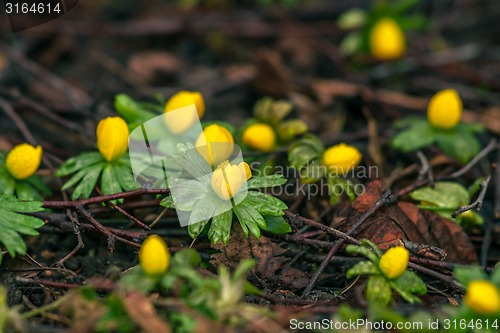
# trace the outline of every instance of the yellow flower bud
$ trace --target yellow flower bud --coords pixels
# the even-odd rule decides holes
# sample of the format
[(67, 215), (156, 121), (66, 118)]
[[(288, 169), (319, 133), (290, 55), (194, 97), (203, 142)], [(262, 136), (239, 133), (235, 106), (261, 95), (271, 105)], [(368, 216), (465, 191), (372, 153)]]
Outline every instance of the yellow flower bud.
[(148, 275), (152, 276), (156, 276), (161, 275), (166, 272), (169, 266), (170, 256), (167, 245), (163, 239), (157, 235), (149, 235), (146, 239), (142, 244), (139, 253), (139, 261), (143, 272)]
[(28, 178), (34, 174), (37, 170), (41, 162), (42, 156), (43, 151), (41, 146), (35, 147), (29, 144), (24, 143), (16, 146), (9, 152), (6, 158), (5, 166), (10, 174), (15, 178), (20, 180)]
[(198, 92), (180, 91), (172, 96), (167, 102), (163, 111), (166, 113), (191, 105), (195, 105), (198, 119), (194, 113), (187, 116), (181, 112), (179, 113), (170, 114), (166, 120), (167, 127), (175, 134), (183, 133), (195, 123), (199, 119), (201, 119), (205, 111), (205, 103), (202, 94)]
[(234, 139), (231, 133), (225, 128), (216, 124), (208, 125), (197, 139), (195, 145), (201, 156), (212, 166), (216, 165), (229, 158), (233, 151), (234, 147)]
[(490, 315), (500, 313), (500, 292), (496, 286), (492, 283), (488, 281), (482, 280), (477, 280), (471, 282), (468, 286), (464, 301), (467, 306), (474, 311), (481, 314)]
[(243, 142), (249, 147), (258, 151), (267, 152), (271, 151), (274, 147), (276, 139), (275, 133), (271, 126), (267, 124), (255, 124), (246, 128), (243, 134)]
[(223, 200), (229, 200), (235, 196), (239, 191), (244, 183), (251, 177), (251, 171), (247, 163), (243, 162), (237, 165), (231, 165), (227, 160), (218, 166), (214, 172), (211, 179), (211, 186), (214, 192)]
[(428, 119), (431, 124), (436, 127), (446, 129), (452, 129), (460, 122), (462, 114), (462, 101), (457, 91), (453, 89), (447, 89), (445, 90), (441, 90), (432, 97), (429, 103), (427, 113)]
[(129, 130), (125, 121), (119, 117), (108, 117), (103, 119), (98, 123), (96, 131), (98, 148), (102, 156), (108, 161), (113, 161), (118, 159), (125, 154), (128, 148), (128, 142)]
[(400, 26), (391, 18), (381, 18), (374, 26), (371, 31), (369, 39), (371, 52), (374, 57), (380, 60), (390, 60), (400, 58), (405, 52), (405, 36)]
[(324, 152), (322, 160), (323, 165), (327, 167), (332, 171), (338, 174), (344, 174), (354, 168), (360, 163), (362, 156), (360, 152), (356, 147), (342, 143), (337, 145), (336, 145), (329, 148)]
[(392, 279), (398, 278), (400, 276), (406, 271), (408, 264), (410, 255), (408, 250), (406, 248), (399, 246), (388, 249), (381, 257), (379, 263), (379, 267), (382, 272), (387, 278)]

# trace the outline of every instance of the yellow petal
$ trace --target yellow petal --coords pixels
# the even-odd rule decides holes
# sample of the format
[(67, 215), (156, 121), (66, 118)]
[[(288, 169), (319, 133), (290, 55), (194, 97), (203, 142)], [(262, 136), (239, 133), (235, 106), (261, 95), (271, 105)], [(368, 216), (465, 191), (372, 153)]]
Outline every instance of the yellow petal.
[(408, 265), (409, 259), (409, 251), (403, 247), (400, 246), (391, 248), (384, 253), (381, 257), (379, 263), (379, 267), (385, 276), (390, 279), (394, 279), (402, 275), (406, 270)]
[(157, 235), (150, 235), (143, 243), (140, 249), (139, 254), (139, 260), (142, 271), (148, 275), (152, 276), (156, 276), (161, 275), (166, 272), (169, 266), (170, 259), (170, 255), (168, 251), (168, 247), (162, 238)]
[(500, 314), (500, 292), (496, 286), (492, 283), (488, 281), (482, 280), (475, 280), (468, 285), (466, 294), (464, 298), (464, 303), (471, 309), (478, 313), (488, 315), (492, 315), (498, 313)]
[(356, 167), (360, 163), (362, 156), (358, 149), (355, 147), (343, 143), (336, 145), (329, 148), (323, 153), (322, 161), (323, 165), (329, 168), (331, 172), (335, 172), (339, 176), (346, 173)]
[(276, 139), (275, 133), (271, 126), (267, 124), (254, 124), (245, 129), (243, 136), (243, 142), (249, 147), (258, 151), (267, 152), (271, 151), (274, 147)]
[(168, 112), (184, 107), (194, 104), (196, 107), (197, 112), (200, 119), (203, 117), (205, 110), (205, 105), (204, 100), (202, 94), (198, 92), (184, 91), (180, 91), (172, 96), (167, 102), (165, 106), (164, 112)]
[(197, 139), (195, 145), (201, 156), (212, 166), (216, 165), (230, 157), (234, 149), (234, 139), (230, 132), (225, 128), (216, 124), (208, 125)]
[(38, 169), (41, 162), (43, 150), (41, 146), (34, 147), (34, 146), (25, 143), (16, 146), (8, 153), (5, 164), (8, 171), (14, 178), (19, 179), (24, 179), (28, 178), (34, 174)]
[(379, 60), (392, 60), (401, 57), (405, 52), (405, 36), (400, 26), (392, 18), (382, 18), (375, 24), (370, 33), (370, 47), (372, 55)]
[(436, 127), (446, 129), (452, 129), (460, 122), (462, 115), (462, 102), (457, 91), (453, 89), (447, 89), (437, 92), (431, 99), (428, 106), (427, 114), (429, 122)]
[(108, 161), (113, 161), (118, 159), (125, 154), (128, 148), (128, 142), (129, 130), (125, 121), (119, 117), (109, 117), (104, 119), (103, 119), (98, 123), (96, 131), (98, 149), (103, 157)]

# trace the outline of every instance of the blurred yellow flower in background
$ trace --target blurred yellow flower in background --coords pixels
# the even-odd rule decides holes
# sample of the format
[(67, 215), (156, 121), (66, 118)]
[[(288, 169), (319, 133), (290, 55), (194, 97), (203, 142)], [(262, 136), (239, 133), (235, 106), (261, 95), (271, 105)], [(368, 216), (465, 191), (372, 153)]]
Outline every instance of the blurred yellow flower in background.
[(462, 115), (462, 101), (457, 91), (453, 89), (446, 89), (438, 92), (432, 97), (428, 105), (427, 115), (429, 121), (433, 126), (444, 129), (452, 129), (460, 122)]
[(41, 146), (35, 147), (27, 143), (23, 143), (16, 146), (9, 152), (6, 158), (5, 166), (10, 174), (15, 178), (20, 180), (28, 178), (36, 172), (40, 165), (43, 151)]
[(208, 125), (197, 139), (195, 145), (201, 156), (212, 166), (216, 165), (229, 158), (233, 151), (234, 147), (234, 139), (231, 133), (225, 128), (216, 124)]
[(381, 257), (379, 263), (379, 267), (382, 272), (387, 278), (392, 279), (398, 278), (400, 276), (406, 271), (408, 264), (410, 255), (408, 250), (406, 248), (399, 246), (388, 249)]
[(476, 312), (481, 314), (490, 315), (500, 313), (500, 292), (496, 286), (492, 283), (488, 281), (482, 280), (476, 280), (469, 283), (466, 294), (464, 298), (464, 303), (471, 309)]
[(243, 134), (243, 142), (249, 147), (256, 150), (264, 152), (269, 152), (274, 148), (276, 140), (276, 136), (274, 131), (272, 127), (267, 124), (262, 123), (251, 125), (246, 128)]
[(167, 245), (163, 239), (157, 235), (149, 235), (146, 239), (142, 244), (139, 253), (139, 261), (143, 272), (148, 275), (152, 276), (156, 276), (161, 275), (166, 272), (169, 266), (170, 260), (170, 254)]
[(227, 160), (218, 166), (214, 172), (211, 179), (211, 186), (215, 193), (223, 200), (229, 200), (235, 196), (239, 191), (244, 183), (251, 177), (251, 171), (249, 166), (246, 162), (242, 162), (237, 165), (231, 165)]
[(361, 152), (355, 147), (343, 143), (336, 145), (329, 148), (323, 153), (322, 162), (324, 166), (328, 167), (331, 171), (336, 172), (340, 175), (344, 174), (354, 168), (360, 163), (362, 156)]
[(386, 17), (379, 20), (373, 27), (370, 33), (369, 39), (371, 52), (374, 57), (380, 60), (391, 60), (399, 58), (405, 53), (406, 45), (405, 35), (398, 23), (391, 18)]
[(128, 148), (128, 142), (129, 130), (125, 121), (119, 117), (108, 117), (103, 119), (98, 123), (96, 131), (97, 139), (97, 144), (100, 154), (108, 161), (113, 161), (118, 159), (124, 155)]
[(174, 113), (169, 114), (165, 119), (168, 128), (175, 134), (183, 133), (195, 123), (195, 122), (203, 117), (205, 110), (205, 103), (202, 95), (200, 92), (180, 91), (172, 96), (167, 102), (164, 109), (164, 113), (169, 113), (172, 111), (193, 105), (196, 107), (196, 113), (188, 114), (184, 112)]

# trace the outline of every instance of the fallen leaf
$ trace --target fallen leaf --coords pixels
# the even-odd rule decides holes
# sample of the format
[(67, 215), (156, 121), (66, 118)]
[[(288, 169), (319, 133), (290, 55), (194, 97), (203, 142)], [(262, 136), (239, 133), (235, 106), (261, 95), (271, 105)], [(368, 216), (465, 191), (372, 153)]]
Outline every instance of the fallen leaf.
[(128, 314), (137, 325), (142, 328), (142, 332), (149, 333), (170, 333), (171, 330), (167, 323), (160, 319), (157, 315), (154, 307), (151, 303), (150, 299), (138, 292), (132, 292), (127, 294), (123, 301)]
[[(478, 258), (475, 250), (467, 235), (459, 225), (433, 212), (419, 209), (416, 205), (409, 202), (401, 202), (396, 205), (382, 207), (368, 218), (358, 230), (352, 235), (358, 239), (366, 238), (371, 240), (384, 250), (407, 241), (414, 243), (414, 247), (421, 243), (422, 249), (426, 246), (437, 247), (432, 250), (437, 253), (440, 258), (446, 257), (450, 262), (468, 264), (477, 262)], [(339, 221), (334, 227), (345, 232), (349, 231), (363, 213), (377, 202), (383, 193), (381, 182), (377, 181), (368, 184), (366, 192), (358, 197), (352, 204), (353, 209), (345, 220)]]
[(286, 251), (270, 239), (261, 235), (259, 239), (250, 235), (247, 239), (243, 234), (239, 225), (235, 225), (231, 231), (231, 239), (227, 246), (216, 244), (211, 246), (221, 252), (212, 255), (211, 264), (215, 266), (222, 265), (234, 270), (244, 258), (253, 258), (258, 262), (253, 271), (258, 277), (272, 283), (276, 283), (283, 287), (288, 287), (294, 289), (300, 289), (306, 286), (309, 281), (308, 274), (286, 264), (289, 259), (283, 255)]

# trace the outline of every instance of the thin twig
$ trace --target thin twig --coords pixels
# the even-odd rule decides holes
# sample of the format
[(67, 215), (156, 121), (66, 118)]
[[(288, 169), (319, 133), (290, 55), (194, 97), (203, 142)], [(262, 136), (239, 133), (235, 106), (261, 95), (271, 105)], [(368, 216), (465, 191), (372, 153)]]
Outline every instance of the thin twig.
[(472, 209), (475, 209), (476, 211), (480, 211), (482, 207), (484, 198), (486, 194), (489, 182), (490, 182), (492, 176), (488, 175), (486, 179), (482, 182), (480, 191), (478, 197), (471, 204), (464, 206), (458, 207), (458, 208), (453, 214), (452, 212), (452, 217), (455, 218), (459, 215), (463, 213)]

